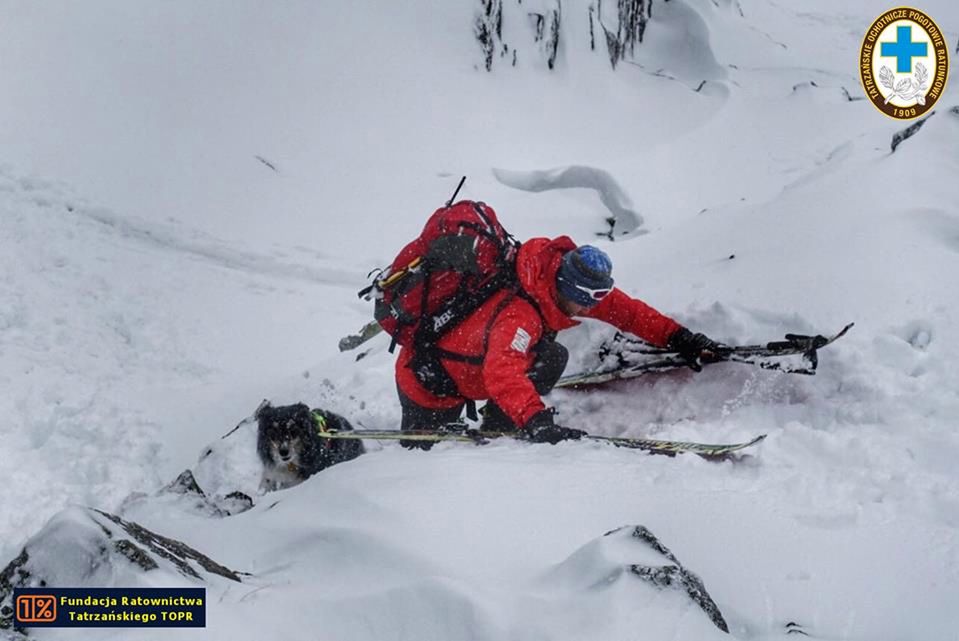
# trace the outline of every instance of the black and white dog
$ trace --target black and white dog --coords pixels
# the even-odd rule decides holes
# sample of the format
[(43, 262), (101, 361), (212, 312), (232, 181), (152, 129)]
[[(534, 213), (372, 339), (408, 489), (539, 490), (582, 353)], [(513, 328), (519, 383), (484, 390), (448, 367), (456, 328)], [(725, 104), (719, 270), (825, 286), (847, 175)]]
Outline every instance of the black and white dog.
[(361, 440), (320, 438), (317, 431), (322, 425), (331, 430), (347, 431), (353, 429), (349, 422), (341, 416), (321, 409), (311, 409), (303, 403), (293, 405), (273, 407), (268, 401), (264, 401), (255, 412), (254, 416), (258, 424), (257, 452), (264, 467), (260, 491), (270, 491), (290, 487), (299, 483), (314, 474), (334, 464), (354, 459), (365, 452)]

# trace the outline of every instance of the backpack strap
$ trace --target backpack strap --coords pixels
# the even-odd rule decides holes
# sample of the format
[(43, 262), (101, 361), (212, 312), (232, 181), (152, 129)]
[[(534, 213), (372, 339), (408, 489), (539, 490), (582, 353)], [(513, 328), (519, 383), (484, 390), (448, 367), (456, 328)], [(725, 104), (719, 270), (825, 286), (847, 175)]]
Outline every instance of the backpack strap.
[[(474, 292), (469, 291), (464, 288), (455, 295), (451, 301), (431, 315), (423, 315), (414, 338), (414, 345), (434, 345), (445, 334), (458, 325), (500, 291), (511, 286), (515, 281), (515, 275), (508, 270), (504, 270)], [(429, 274), (424, 286), (429, 286)], [(424, 294), (423, 301), (428, 297)]]

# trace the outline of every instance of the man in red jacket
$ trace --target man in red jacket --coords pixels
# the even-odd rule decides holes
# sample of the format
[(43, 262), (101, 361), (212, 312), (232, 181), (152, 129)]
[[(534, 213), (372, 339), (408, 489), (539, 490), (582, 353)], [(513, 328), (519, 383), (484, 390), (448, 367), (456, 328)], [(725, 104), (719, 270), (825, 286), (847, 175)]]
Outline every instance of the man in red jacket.
[(557, 383), (568, 361), (568, 350), (554, 340), (557, 332), (580, 323), (573, 318), (579, 316), (602, 320), (657, 346), (667, 346), (692, 359), (719, 346), (703, 334), (695, 334), (653, 308), (613, 287), (612, 264), (607, 254), (592, 246), (577, 247), (570, 238), (563, 236), (555, 239), (535, 238), (522, 244), (515, 262), (519, 288), (500, 291), (440, 339), (433, 351), (402, 348), (396, 363), (396, 377), (403, 414), (401, 430), (432, 429), (458, 421), (465, 406), (475, 401), (489, 399), (483, 410), (482, 430), (523, 430), (531, 441), (555, 443), (563, 440), (581, 438), (586, 432), (554, 424), (553, 410), (540, 399)]

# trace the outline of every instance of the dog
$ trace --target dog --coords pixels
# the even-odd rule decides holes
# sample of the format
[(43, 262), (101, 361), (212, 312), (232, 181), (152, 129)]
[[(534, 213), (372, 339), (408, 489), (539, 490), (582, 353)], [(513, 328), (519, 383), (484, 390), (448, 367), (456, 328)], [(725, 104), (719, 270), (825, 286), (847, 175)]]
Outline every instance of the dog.
[(321, 425), (331, 430), (352, 431), (352, 427), (345, 417), (320, 409), (311, 409), (303, 403), (275, 407), (265, 400), (257, 409), (254, 415), (258, 425), (257, 451), (264, 468), (260, 487), (263, 492), (287, 488), (300, 483), (314, 474), (335, 464), (355, 459), (366, 451), (359, 439), (339, 439), (321, 438), (318, 434), (318, 429)]

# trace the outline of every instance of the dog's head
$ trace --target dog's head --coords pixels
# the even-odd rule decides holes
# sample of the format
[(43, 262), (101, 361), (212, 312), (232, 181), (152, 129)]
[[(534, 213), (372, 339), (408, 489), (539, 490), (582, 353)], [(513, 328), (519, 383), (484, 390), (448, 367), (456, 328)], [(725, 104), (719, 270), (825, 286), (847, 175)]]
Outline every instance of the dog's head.
[(276, 464), (294, 467), (300, 467), (303, 463), (302, 457), (311, 441), (310, 437), (315, 429), (310, 409), (304, 404), (275, 407), (265, 402), (256, 410), (255, 417), (258, 422), (258, 448), (262, 456)]

